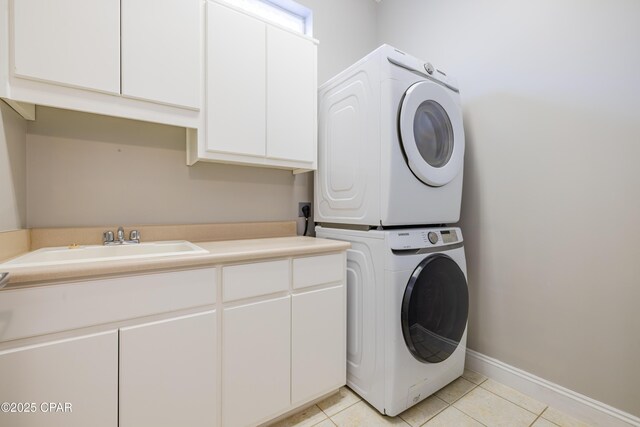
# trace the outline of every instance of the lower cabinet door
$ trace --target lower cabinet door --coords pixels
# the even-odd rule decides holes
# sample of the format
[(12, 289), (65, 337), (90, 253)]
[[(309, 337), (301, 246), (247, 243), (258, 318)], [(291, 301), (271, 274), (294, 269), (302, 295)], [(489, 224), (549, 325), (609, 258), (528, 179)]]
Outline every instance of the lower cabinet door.
[(120, 427), (130, 427), (151, 426), (157, 427), (194, 426), (217, 426), (218, 415), (216, 397), (216, 315), (215, 310), (203, 313), (196, 314), (120, 329), (120, 392), (119, 396), (120, 410)]
[(0, 401), (3, 405), (3, 409), (0, 413), (0, 426), (25, 427), (63, 426), (68, 427), (118, 427), (118, 335), (116, 330), (112, 331), (0, 351)]
[(337, 388), (346, 383), (346, 332), (345, 289), (343, 285), (335, 287), (307, 292), (292, 296), (292, 403), (294, 404), (311, 399)]
[(238, 427), (255, 425), (281, 412), (290, 405), (290, 296), (224, 309), (223, 315), (222, 364), (222, 425), (226, 427)]

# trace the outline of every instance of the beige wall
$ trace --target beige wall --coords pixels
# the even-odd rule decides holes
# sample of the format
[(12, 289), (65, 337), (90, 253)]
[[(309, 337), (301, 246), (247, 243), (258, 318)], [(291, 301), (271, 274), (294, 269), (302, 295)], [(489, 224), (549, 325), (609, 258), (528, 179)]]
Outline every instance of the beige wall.
[(458, 78), (462, 93), (467, 144), (462, 221), (466, 241), (471, 298), (468, 347), (631, 413), (640, 416), (640, 261), (640, 95), (639, 2), (632, 0), (592, 1), (566, 0), (560, 1), (456, 0), (452, 1), (390, 0), (381, 2), (379, 17), (379, 39), (433, 63)]
[[(28, 227), (82, 226), (112, 224), (143, 223), (148, 224), (283, 220), (296, 219), (298, 201), (312, 201), (312, 174), (293, 175), (289, 172), (280, 170), (200, 163), (192, 167), (186, 166), (184, 129), (46, 108), (38, 108), (36, 122), (30, 124), (28, 130)], [(309, 0), (302, 2), (314, 10), (314, 36), (319, 39), (319, 82), (324, 81), (375, 47), (375, 2), (368, 0), (343, 2), (339, 0)], [(304, 222), (299, 221), (300, 233)]]
[(0, 101), (0, 232), (22, 228), (26, 226), (26, 132), (27, 126), (25, 121), (15, 111), (2, 101)]
[(190, 167), (185, 166), (185, 130), (180, 128), (47, 108), (37, 108), (37, 121), (29, 124), (27, 137), (28, 203), (28, 223), (30, 227), (84, 226), (112, 224), (168, 224), (293, 219), (296, 213), (295, 202), (309, 199), (309, 177), (305, 175), (294, 176), (290, 171), (203, 163)]

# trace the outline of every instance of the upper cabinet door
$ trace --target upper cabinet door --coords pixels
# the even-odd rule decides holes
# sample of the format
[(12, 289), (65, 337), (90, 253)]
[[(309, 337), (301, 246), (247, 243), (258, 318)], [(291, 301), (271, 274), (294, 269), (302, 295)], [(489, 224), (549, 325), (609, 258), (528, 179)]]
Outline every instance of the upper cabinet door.
[(200, 0), (122, 0), (122, 95), (195, 109), (200, 109), (201, 75), (201, 30), (202, 4)]
[(14, 19), (14, 72), (16, 76), (116, 94), (120, 93), (120, 0), (15, 0), (12, 2)]
[(273, 158), (313, 162), (316, 156), (316, 121), (317, 77), (316, 66), (317, 48), (314, 42), (270, 25), (267, 32), (267, 137), (267, 157)]
[(208, 2), (207, 9), (207, 150), (212, 151), (261, 156), (265, 156), (266, 53), (265, 49), (266, 25), (261, 21), (245, 14), (214, 2)]

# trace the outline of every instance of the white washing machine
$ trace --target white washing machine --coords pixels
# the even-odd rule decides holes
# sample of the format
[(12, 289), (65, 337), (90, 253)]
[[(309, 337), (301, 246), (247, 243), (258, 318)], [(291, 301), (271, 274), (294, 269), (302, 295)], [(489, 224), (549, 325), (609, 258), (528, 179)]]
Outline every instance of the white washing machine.
[(423, 228), (365, 231), (317, 227), (316, 236), (350, 242), (353, 246), (347, 252), (347, 325), (347, 385), (382, 413), (394, 416), (424, 399), (462, 375), (464, 369), (469, 301), (466, 274), (466, 266), (462, 235), (460, 228)]
[(431, 65), (387, 45), (383, 45), (320, 87), (319, 92), (319, 115), (318, 168), (315, 181), (316, 208), (314, 221), (324, 223), (394, 226), (455, 223), (459, 220), (462, 190), (465, 141), (459, 92), (453, 79)]

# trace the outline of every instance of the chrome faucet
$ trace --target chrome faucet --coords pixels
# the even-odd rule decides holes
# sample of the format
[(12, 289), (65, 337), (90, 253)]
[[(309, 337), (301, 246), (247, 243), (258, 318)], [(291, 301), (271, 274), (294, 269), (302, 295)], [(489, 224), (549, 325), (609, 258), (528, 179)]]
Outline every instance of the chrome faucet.
[(116, 231), (115, 240), (113, 231), (105, 231), (103, 234), (103, 243), (105, 246), (137, 244), (140, 243), (141, 237), (139, 230), (132, 230), (129, 236), (129, 240), (125, 240), (125, 233), (124, 229), (121, 225)]

